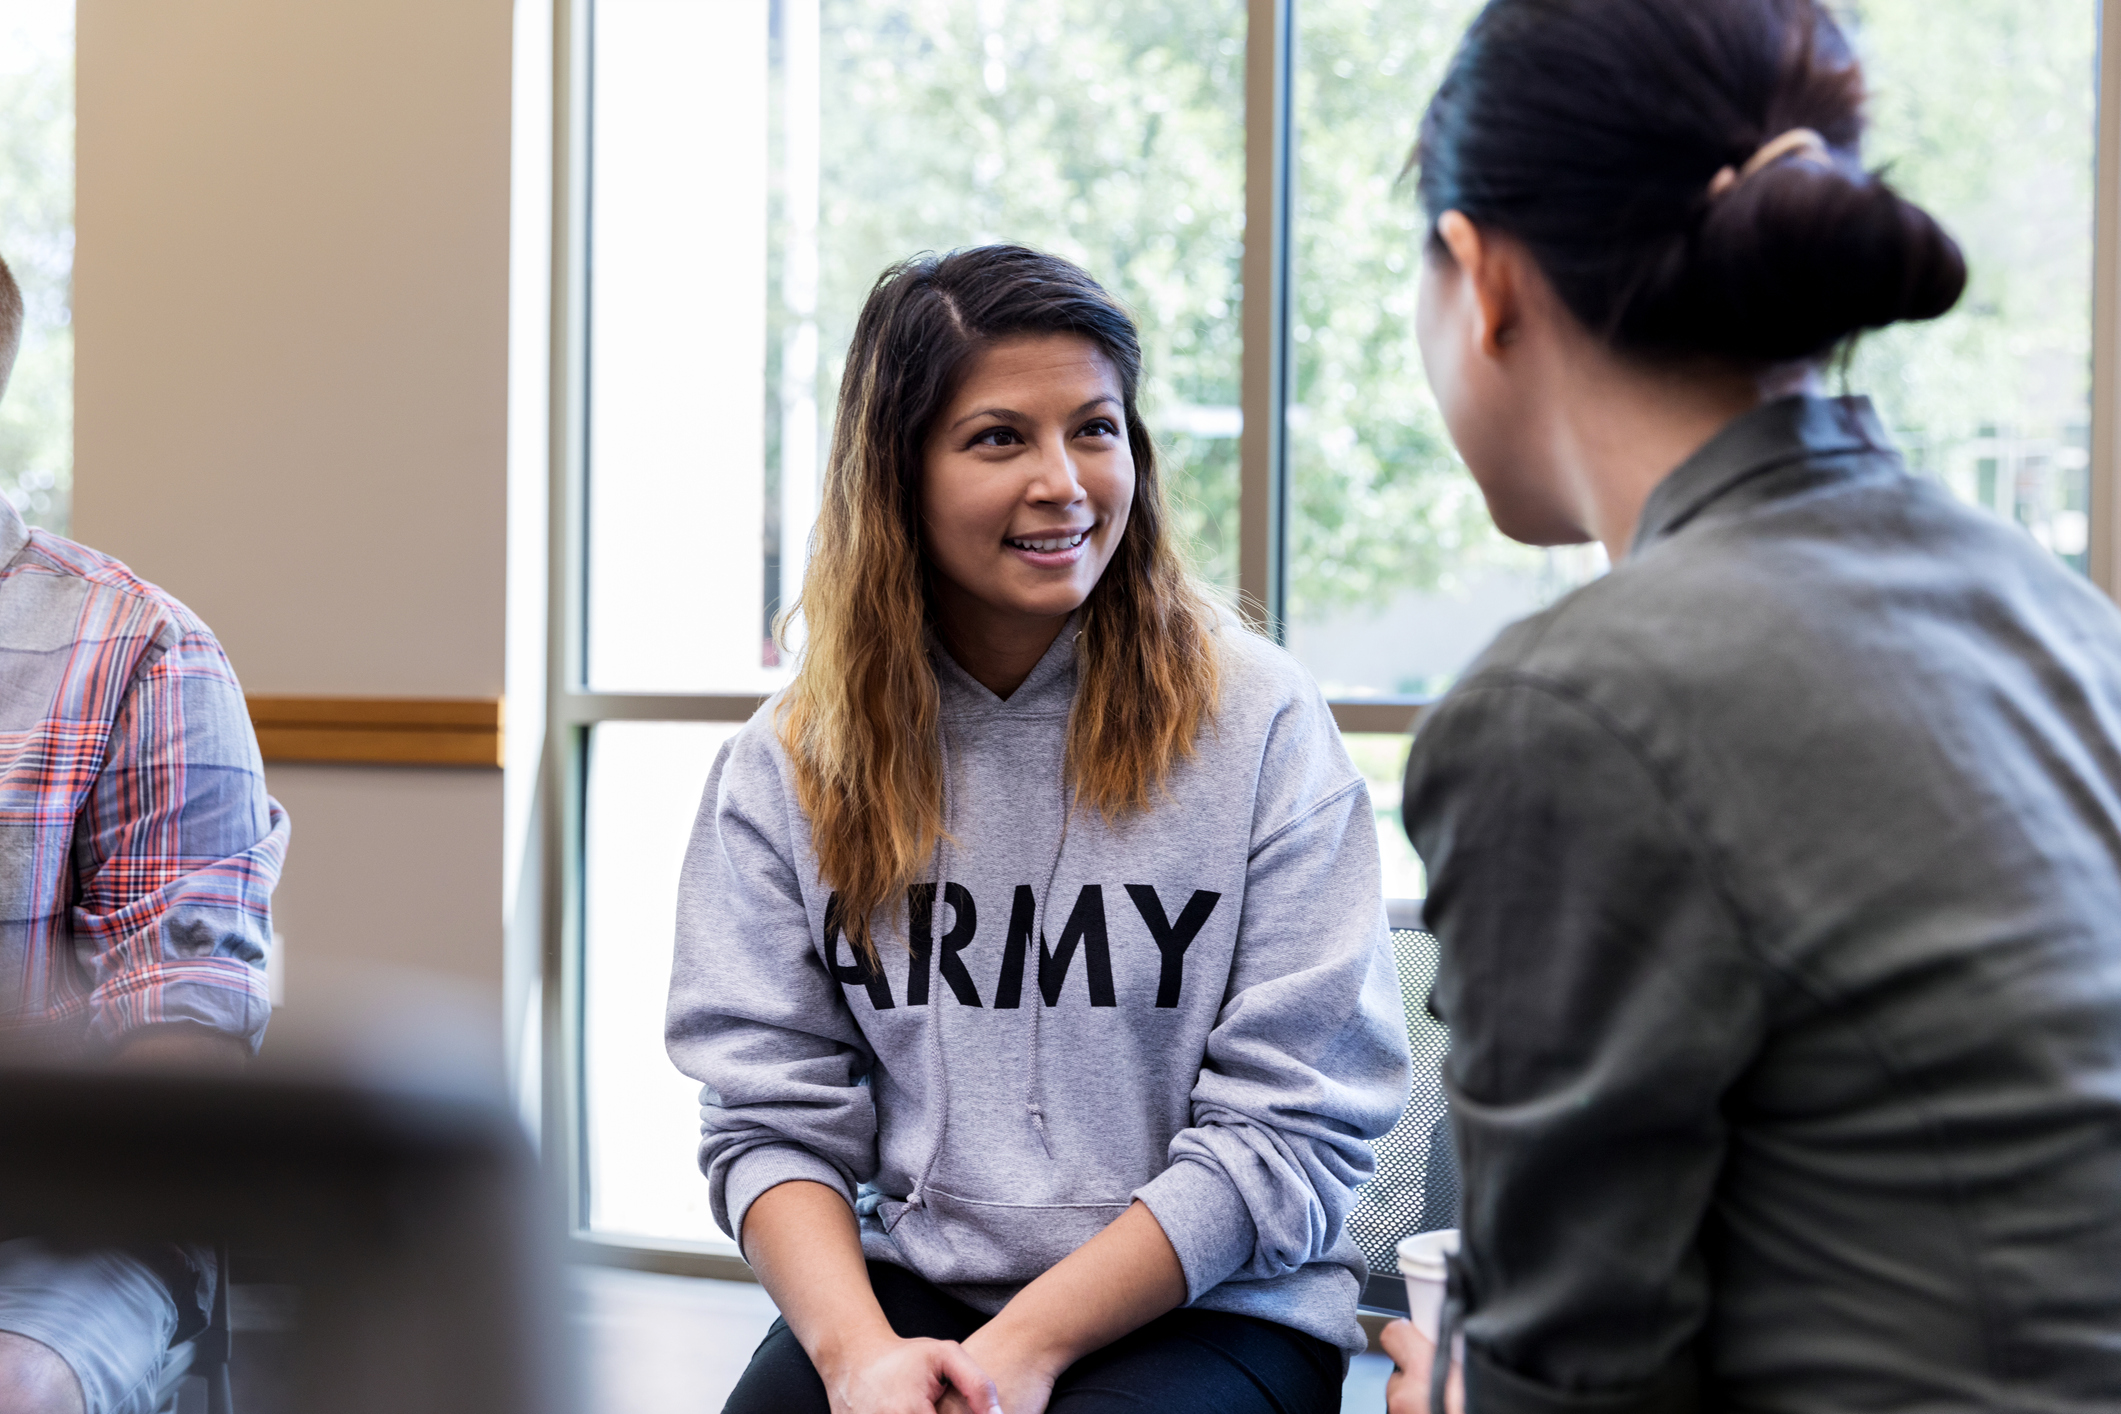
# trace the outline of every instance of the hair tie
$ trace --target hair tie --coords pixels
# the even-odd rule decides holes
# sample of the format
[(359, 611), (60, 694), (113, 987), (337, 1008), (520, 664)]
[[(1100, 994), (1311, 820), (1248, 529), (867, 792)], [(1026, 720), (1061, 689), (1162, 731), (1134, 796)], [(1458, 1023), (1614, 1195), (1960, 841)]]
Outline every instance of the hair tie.
[(1717, 172), (1709, 185), (1708, 195), (1711, 200), (1717, 199), (1764, 168), (1787, 157), (1796, 156), (1809, 163), (1832, 170), (1833, 164), (1830, 147), (1820, 133), (1809, 128), (1795, 128), (1765, 143), (1742, 167), (1725, 166)]

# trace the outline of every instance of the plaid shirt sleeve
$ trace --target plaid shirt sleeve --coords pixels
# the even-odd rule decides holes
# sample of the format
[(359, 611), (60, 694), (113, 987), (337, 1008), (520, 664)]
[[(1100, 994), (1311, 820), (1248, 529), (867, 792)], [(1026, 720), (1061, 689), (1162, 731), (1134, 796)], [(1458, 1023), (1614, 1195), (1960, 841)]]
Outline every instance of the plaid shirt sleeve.
[(78, 962), (91, 983), (89, 1040), (110, 1046), (140, 1027), (193, 1022), (259, 1045), (271, 1010), (263, 965), (272, 942), (269, 903), (289, 839), (287, 817), (265, 791), (262, 764), (239, 684), (215, 639), (195, 624), (140, 661), (111, 727), (104, 763), (77, 816), (73, 850), (73, 940)]

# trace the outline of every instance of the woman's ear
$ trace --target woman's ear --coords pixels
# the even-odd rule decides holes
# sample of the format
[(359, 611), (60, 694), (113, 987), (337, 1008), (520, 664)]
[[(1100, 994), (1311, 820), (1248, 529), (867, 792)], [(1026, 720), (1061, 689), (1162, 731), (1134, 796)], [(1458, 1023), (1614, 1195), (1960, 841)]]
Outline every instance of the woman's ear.
[(1481, 353), (1499, 359), (1518, 336), (1522, 310), (1522, 292), (1517, 251), (1491, 239), (1462, 213), (1454, 210), (1443, 213), (1436, 230), (1467, 283), (1478, 322), (1475, 342)]

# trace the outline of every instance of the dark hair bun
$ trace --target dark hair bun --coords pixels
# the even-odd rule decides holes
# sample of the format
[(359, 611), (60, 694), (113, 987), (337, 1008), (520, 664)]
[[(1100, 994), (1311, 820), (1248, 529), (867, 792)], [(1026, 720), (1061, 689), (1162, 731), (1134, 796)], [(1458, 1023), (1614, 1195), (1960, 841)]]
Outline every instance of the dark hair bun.
[(1720, 355), (1748, 361), (1779, 362), (1821, 355), (1860, 331), (1938, 317), (1953, 308), (1966, 286), (1967, 268), (1957, 243), (1925, 210), (1905, 200), (1878, 177), (1788, 159), (1768, 166), (1709, 202), (1698, 229), (1679, 243), (1679, 258), (1653, 264), (1638, 293), (1616, 309), (1611, 336), (1621, 346)]
[[(1425, 116), (1415, 154), (1421, 198), (1432, 220), (1451, 210), (1523, 241), (1574, 315), (1617, 348), (1649, 355), (1716, 357), (1764, 364), (1823, 356), (1859, 332), (1946, 313), (1964, 292), (1967, 270), (1959, 247), (1934, 219), (1860, 166), (1864, 92), (1860, 66), (1820, 0), (1491, 0), (1470, 28)], [(1723, 168), (1741, 170), (1767, 144), (1797, 129), (1812, 129), (1832, 152), (1800, 147), (1711, 195)]]

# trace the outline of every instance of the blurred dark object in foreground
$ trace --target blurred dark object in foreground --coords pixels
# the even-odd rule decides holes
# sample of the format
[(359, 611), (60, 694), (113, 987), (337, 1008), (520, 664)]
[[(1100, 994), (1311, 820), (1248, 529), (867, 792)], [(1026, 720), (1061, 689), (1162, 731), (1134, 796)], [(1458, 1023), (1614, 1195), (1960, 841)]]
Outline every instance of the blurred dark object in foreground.
[[(32, 1066), (0, 1069), (0, 1238), (37, 1237), (56, 1247), (93, 1248), (175, 1240), (226, 1252), (235, 1330), (232, 1360), (239, 1414), (332, 1414), (389, 1409), (394, 1414), (572, 1414), (576, 1402), (558, 1315), (559, 1276), (534, 1158), (517, 1122), (498, 1098), (479, 1087), (330, 1079), (321, 1069), (227, 1079), (185, 1074), (95, 1072)], [(247, 1345), (259, 1358), (261, 1379), (244, 1379)]]

